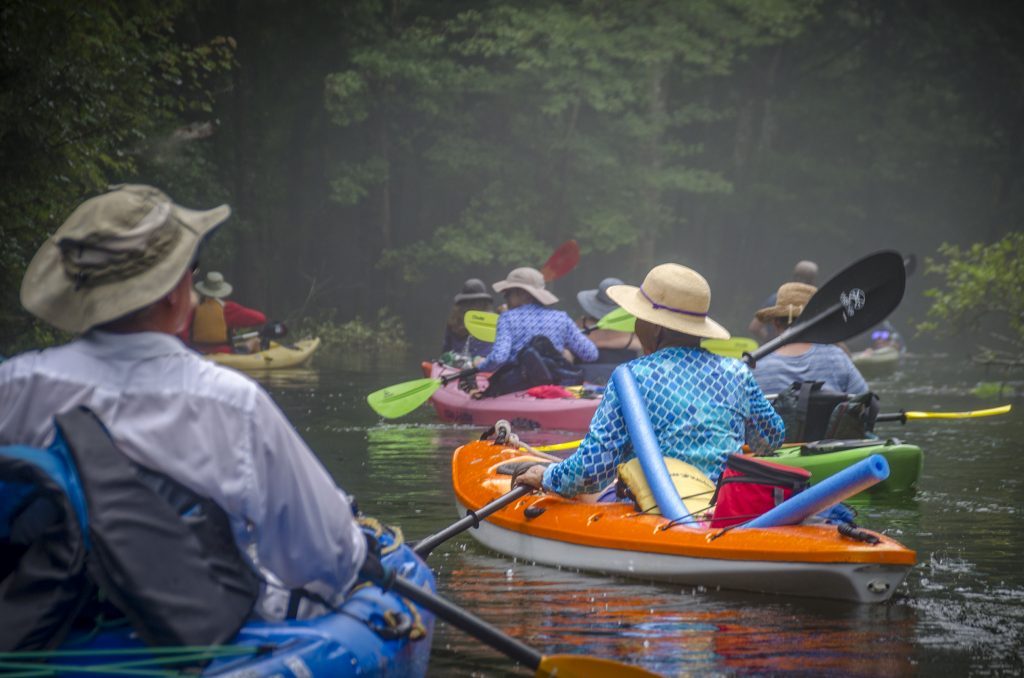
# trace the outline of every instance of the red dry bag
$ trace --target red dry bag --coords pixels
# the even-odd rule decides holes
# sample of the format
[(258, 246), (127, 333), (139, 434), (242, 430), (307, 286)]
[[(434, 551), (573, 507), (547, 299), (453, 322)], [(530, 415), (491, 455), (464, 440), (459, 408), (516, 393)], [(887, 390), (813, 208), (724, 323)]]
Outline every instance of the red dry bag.
[(720, 477), (711, 503), (714, 509), (711, 527), (716, 528), (726, 527), (748, 521), (770, 510), (785, 500), (809, 486), (811, 473), (804, 469), (791, 467), (744, 455), (735, 454), (730, 456)]

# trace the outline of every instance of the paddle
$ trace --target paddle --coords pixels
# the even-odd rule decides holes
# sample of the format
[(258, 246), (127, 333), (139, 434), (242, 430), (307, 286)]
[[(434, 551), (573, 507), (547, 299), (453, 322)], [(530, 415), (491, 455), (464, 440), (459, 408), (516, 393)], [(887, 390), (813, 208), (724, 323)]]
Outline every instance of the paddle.
[(575, 240), (568, 240), (557, 248), (541, 268), (541, 272), (546, 282), (550, 282), (558, 279), (562, 277), (572, 270), (578, 264), (580, 257), (580, 252), (578, 244)]
[(582, 655), (544, 655), (442, 597), (399, 576), (392, 570), (384, 566), (376, 556), (368, 555), (361, 573), (385, 589), (391, 589), (430, 611), (441, 619), (533, 670), (538, 677), (578, 678), (633, 678), (649, 677), (658, 675), (639, 667), (615, 661)]
[(478, 373), (477, 368), (470, 368), (447, 376), (431, 378), (422, 378), (383, 388), (368, 395), (367, 401), (371, 408), (379, 415), (385, 418), (395, 418), (403, 416), (414, 410), (428, 400), (432, 394), (445, 384)]
[(468, 510), (466, 516), (440, 531), (417, 542), (413, 549), (417, 555), (425, 559), (429, 556), (432, 550), (442, 543), (468, 529), (478, 527), (481, 520), (533, 491), (531, 487), (522, 485), (514, 488), (509, 492), (494, 500), (476, 511)]
[(890, 422), (897, 421), (905, 425), (908, 420), (925, 419), (953, 419), (985, 417), (1005, 414), (1011, 411), (1011, 405), (1007, 404), (1003, 406), (979, 410), (956, 412), (941, 412), (907, 411), (879, 414), (876, 418), (876, 422)]

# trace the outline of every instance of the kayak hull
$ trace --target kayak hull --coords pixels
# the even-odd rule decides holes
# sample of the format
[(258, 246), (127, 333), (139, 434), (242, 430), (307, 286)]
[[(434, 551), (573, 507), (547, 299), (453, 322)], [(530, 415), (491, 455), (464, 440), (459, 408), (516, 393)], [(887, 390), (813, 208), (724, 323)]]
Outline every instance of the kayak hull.
[(855, 353), (851, 356), (851, 360), (859, 370), (864, 371), (882, 372), (895, 370), (900, 364), (902, 356), (898, 349), (891, 347), (885, 347), (878, 349), (869, 349)]
[(276, 369), (294, 368), (302, 365), (309, 361), (318, 348), (321, 342), (319, 338), (299, 340), (292, 345), (283, 345), (272, 342), (270, 348), (256, 353), (243, 354), (214, 353), (203, 356), (222, 365), (245, 371), (260, 371)]
[[(691, 522), (672, 526), (661, 516), (637, 514), (630, 503), (594, 503), (547, 494), (529, 495), (492, 514), (473, 534), (487, 547), (510, 556), (545, 564), (689, 585), (846, 600), (867, 603), (888, 600), (916, 561), (916, 554), (890, 538), (873, 533), (880, 543), (872, 545), (839, 535), (836, 526), (825, 523), (766, 528), (711, 529), (704, 523)], [(510, 477), (499, 473), (497, 468), (508, 461), (532, 459), (516, 450), (474, 441), (458, 449), (453, 459), (453, 482), (458, 510), (475, 510), (510, 490)]]
[[(250, 621), (225, 648), (261, 648), (260, 652), (247, 655), (214, 659), (199, 675), (292, 678), (368, 676), (424, 676), (428, 666), (434, 621), (433, 615), (397, 595), (373, 586), (366, 586), (354, 592), (342, 605), (339, 612), (308, 620), (279, 622)], [(127, 625), (88, 637), (87, 641), (71, 636), (60, 650), (130, 650), (144, 647)], [(383, 562), (418, 585), (435, 590), (436, 582), (428, 566), (405, 545), (383, 557)], [(396, 633), (392, 639), (388, 630), (375, 631), (367, 621), (381, 627), (386, 613), (394, 614), (400, 623), (417, 621), (426, 634), (414, 640), (409, 634)], [(81, 665), (101, 662), (124, 661), (124, 657), (96, 656), (78, 661), (61, 659), (61, 663)], [(133, 655), (132, 660), (145, 660), (147, 656)]]
[[(545, 399), (532, 397), (523, 392), (512, 393), (496, 397), (477, 400), (461, 389), (456, 380), (438, 389), (431, 397), (431, 401), (439, 417), (444, 421), (473, 426), (491, 426), (501, 419), (510, 421), (514, 427), (521, 430), (556, 429), (571, 431), (586, 431), (589, 427), (590, 421), (600, 402), (600, 398), (561, 398)], [(459, 370), (431, 363), (423, 362), (423, 369), (426, 376), (437, 377), (455, 373)], [(477, 384), (480, 389), (487, 388), (486, 376), (477, 375)]]
[(914, 489), (923, 468), (923, 453), (920, 447), (900, 443), (896, 441), (884, 441), (876, 445), (816, 454), (802, 454), (803, 447), (799, 446), (777, 450), (777, 456), (766, 457), (770, 461), (810, 471), (812, 484), (831, 476), (854, 464), (876, 453), (885, 457), (890, 469), (889, 477), (862, 493), (873, 494), (908, 491)]

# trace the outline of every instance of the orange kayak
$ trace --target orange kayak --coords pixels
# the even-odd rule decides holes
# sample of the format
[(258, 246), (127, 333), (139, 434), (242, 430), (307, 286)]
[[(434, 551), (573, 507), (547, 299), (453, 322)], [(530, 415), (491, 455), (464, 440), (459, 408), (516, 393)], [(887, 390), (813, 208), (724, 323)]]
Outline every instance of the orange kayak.
[[(837, 526), (820, 521), (814, 524), (765, 528), (712, 529), (703, 523), (671, 526), (662, 516), (638, 514), (630, 503), (594, 503), (548, 493), (527, 495), (491, 515), (472, 533), (485, 547), (527, 561), (681, 584), (866, 602), (881, 602), (890, 598), (916, 561), (916, 553), (888, 537), (870, 532), (880, 541), (874, 545), (839, 534)], [(460, 447), (454, 454), (452, 472), (456, 503), (460, 513), (480, 508), (510, 490), (510, 476), (499, 471), (499, 467), (511, 461), (542, 460), (521, 451), (479, 440)]]

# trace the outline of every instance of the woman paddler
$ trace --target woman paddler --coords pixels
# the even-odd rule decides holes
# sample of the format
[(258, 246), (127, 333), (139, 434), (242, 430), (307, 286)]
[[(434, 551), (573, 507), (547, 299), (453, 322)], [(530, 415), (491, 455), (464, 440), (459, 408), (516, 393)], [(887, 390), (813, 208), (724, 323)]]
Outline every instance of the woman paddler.
[[(708, 316), (711, 289), (705, 279), (692, 269), (676, 264), (661, 264), (650, 271), (641, 286), (619, 285), (608, 288), (607, 295), (636, 318), (636, 331), (645, 355), (627, 363), (637, 382), (662, 453), (694, 465), (716, 482), (729, 455), (740, 451), (744, 443), (759, 453), (779, 447), (784, 437), (784, 425), (743, 362), (710, 353), (699, 346), (701, 338), (729, 339), (731, 334)], [(514, 482), (556, 492), (567, 497), (600, 491), (616, 477), (616, 467), (634, 456), (614, 382), (610, 382), (579, 449), (566, 460), (552, 465), (535, 464), (516, 477)]]

